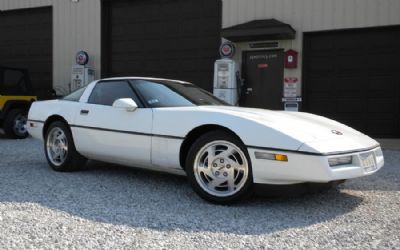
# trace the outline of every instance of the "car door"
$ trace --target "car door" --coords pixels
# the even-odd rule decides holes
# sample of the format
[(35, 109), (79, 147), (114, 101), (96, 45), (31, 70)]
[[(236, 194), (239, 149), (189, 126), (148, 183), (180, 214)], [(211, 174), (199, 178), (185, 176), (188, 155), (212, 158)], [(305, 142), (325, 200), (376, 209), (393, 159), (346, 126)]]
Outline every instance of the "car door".
[[(88, 99), (87, 103), (82, 103), (75, 120), (75, 124), (72, 127), (75, 143), (78, 151), (84, 155), (92, 159), (121, 164), (136, 166), (150, 166), (151, 162), (151, 141), (152, 119), (152, 109), (144, 108), (131, 85), (126, 80), (109, 80), (98, 82), (94, 87)], [(138, 105), (138, 109), (131, 112), (126, 110), (113, 107), (114, 101), (121, 98), (132, 98)]]

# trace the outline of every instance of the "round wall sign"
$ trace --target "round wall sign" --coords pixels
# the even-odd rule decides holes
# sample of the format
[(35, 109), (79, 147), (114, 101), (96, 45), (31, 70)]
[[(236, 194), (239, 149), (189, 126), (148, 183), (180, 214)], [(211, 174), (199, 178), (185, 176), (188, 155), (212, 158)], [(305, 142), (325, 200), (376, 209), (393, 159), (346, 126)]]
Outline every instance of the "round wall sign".
[(83, 51), (79, 51), (76, 56), (76, 63), (80, 65), (86, 65), (89, 61), (89, 56), (87, 52)]
[(222, 44), (220, 48), (220, 53), (221, 57), (226, 58), (232, 58), (234, 56), (235, 52), (235, 45), (233, 43), (229, 42), (226, 42)]

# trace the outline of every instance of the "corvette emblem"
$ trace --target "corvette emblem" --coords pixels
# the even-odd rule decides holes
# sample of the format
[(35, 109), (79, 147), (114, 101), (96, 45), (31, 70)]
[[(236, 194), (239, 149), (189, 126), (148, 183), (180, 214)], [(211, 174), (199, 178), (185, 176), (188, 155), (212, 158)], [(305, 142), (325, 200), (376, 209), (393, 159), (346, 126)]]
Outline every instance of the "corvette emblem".
[(331, 130), (332, 133), (336, 135), (343, 135), (343, 133), (339, 131), (335, 130)]

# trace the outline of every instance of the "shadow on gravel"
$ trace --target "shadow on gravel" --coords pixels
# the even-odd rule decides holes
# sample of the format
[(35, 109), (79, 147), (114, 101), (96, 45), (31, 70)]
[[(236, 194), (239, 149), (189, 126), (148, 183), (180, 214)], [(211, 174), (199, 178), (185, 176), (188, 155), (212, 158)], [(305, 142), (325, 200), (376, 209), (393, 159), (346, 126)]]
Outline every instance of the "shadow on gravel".
[(0, 202), (35, 203), (48, 208), (62, 211), (74, 216), (89, 220), (117, 225), (125, 225), (137, 228), (148, 228), (160, 231), (178, 230), (188, 232), (221, 232), (240, 235), (252, 235), (267, 234), (291, 228), (299, 228), (331, 220), (337, 217), (352, 211), (363, 201), (361, 197), (354, 196), (337, 190), (332, 190), (317, 194), (307, 195), (291, 198), (277, 198), (273, 199), (259, 198), (253, 198), (241, 203), (231, 206), (219, 206), (207, 203), (199, 198), (191, 189), (184, 177), (175, 176), (97, 163), (91, 164), (83, 171), (72, 173), (58, 173), (51, 170), (47, 165), (42, 154), (36, 153), (34, 157), (28, 163), (15, 159), (5, 163), (0, 163)]

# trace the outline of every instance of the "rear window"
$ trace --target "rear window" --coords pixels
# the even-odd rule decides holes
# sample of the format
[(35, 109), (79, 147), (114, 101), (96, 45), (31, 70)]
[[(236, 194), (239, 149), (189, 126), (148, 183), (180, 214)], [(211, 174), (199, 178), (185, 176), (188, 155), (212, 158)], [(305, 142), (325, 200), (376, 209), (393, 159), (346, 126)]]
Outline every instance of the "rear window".
[(62, 98), (62, 100), (71, 101), (73, 101), (78, 102), (86, 89), (86, 85), (85, 87), (83, 87)]

